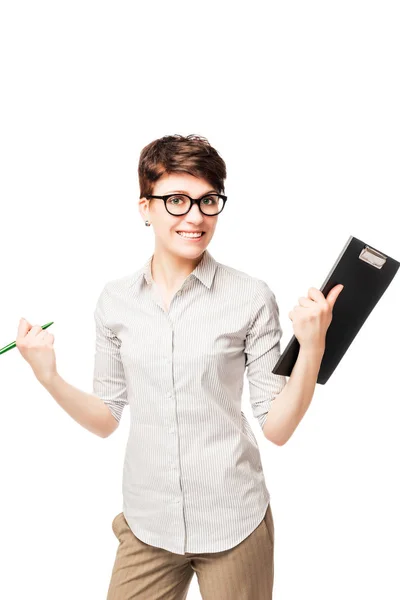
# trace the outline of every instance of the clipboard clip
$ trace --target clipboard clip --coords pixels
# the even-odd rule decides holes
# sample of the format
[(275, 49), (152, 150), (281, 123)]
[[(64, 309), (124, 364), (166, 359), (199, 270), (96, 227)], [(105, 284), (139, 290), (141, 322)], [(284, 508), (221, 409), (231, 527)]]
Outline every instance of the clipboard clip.
[(359, 256), (359, 259), (363, 260), (376, 268), (381, 269), (384, 264), (386, 263), (387, 257), (381, 253), (367, 246), (364, 247)]

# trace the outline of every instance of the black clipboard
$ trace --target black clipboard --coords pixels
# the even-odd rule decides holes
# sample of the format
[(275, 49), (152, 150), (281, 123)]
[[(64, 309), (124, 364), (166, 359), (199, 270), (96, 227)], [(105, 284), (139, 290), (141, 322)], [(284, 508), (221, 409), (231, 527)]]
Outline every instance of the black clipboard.
[[(369, 315), (391, 282), (399, 268), (400, 263), (394, 259), (351, 235), (327, 277), (320, 290), (326, 297), (330, 290), (338, 284), (343, 284), (344, 288), (338, 297), (333, 308), (332, 320), (326, 334), (325, 349), (316, 383), (323, 384), (327, 382)], [(289, 377), (297, 359), (301, 347), (294, 334), (273, 369), (272, 373)]]

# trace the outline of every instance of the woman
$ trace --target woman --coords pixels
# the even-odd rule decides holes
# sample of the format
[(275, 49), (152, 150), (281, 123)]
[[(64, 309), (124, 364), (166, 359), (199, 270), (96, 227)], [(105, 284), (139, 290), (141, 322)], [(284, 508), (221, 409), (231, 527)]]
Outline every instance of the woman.
[[(256, 438), (240, 406), (246, 367), (252, 411), (265, 435), (280, 446), (289, 437), (310, 402), (323, 352), (323, 344), (334, 294), (327, 301), (317, 289), (292, 312), (302, 347), (290, 388), (285, 377), (271, 373), (280, 355), (281, 330), (277, 302), (266, 282), (216, 261), (207, 249), (228, 198), (224, 195), (225, 163), (209, 142), (200, 136), (173, 136), (157, 139), (142, 150), (139, 163), (140, 213), (146, 226), (154, 227), (155, 247), (152, 256), (132, 274), (105, 283), (95, 308), (96, 342), (93, 394), (87, 394), (67, 384), (57, 372), (53, 347), (54, 335), (22, 320), (18, 328), (17, 346), (41, 383), (78, 423), (104, 438), (117, 428), (124, 406), (129, 404), (131, 424), (123, 471), (123, 509), (111, 523), (119, 543), (108, 592), (108, 600), (176, 600), (186, 598), (191, 580), (196, 572), (202, 598), (209, 600), (271, 600), (274, 571), (274, 523)], [(269, 414), (274, 400), (275, 421)]]

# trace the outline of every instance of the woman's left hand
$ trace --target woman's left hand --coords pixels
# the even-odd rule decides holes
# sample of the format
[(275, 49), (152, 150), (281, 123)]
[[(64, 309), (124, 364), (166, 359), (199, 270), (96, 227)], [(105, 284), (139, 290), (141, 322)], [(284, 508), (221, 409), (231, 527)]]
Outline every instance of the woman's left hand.
[(326, 298), (321, 291), (313, 287), (308, 290), (308, 297), (299, 297), (299, 305), (295, 306), (289, 313), (289, 317), (292, 321), (295, 336), (303, 348), (325, 351), (325, 342), (326, 332), (329, 327), (332, 320), (332, 315), (333, 307), (344, 286), (340, 283), (330, 290)]

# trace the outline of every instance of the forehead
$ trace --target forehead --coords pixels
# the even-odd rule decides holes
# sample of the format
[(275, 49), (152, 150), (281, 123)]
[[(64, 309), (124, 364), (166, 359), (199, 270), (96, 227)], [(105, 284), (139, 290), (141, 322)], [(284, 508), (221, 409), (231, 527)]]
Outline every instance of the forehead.
[(154, 190), (156, 190), (156, 194), (165, 194), (177, 191), (185, 192), (189, 194), (195, 195), (209, 192), (213, 189), (212, 185), (205, 179), (195, 177), (189, 174), (183, 173), (173, 173), (169, 174), (165, 174), (156, 182)]

